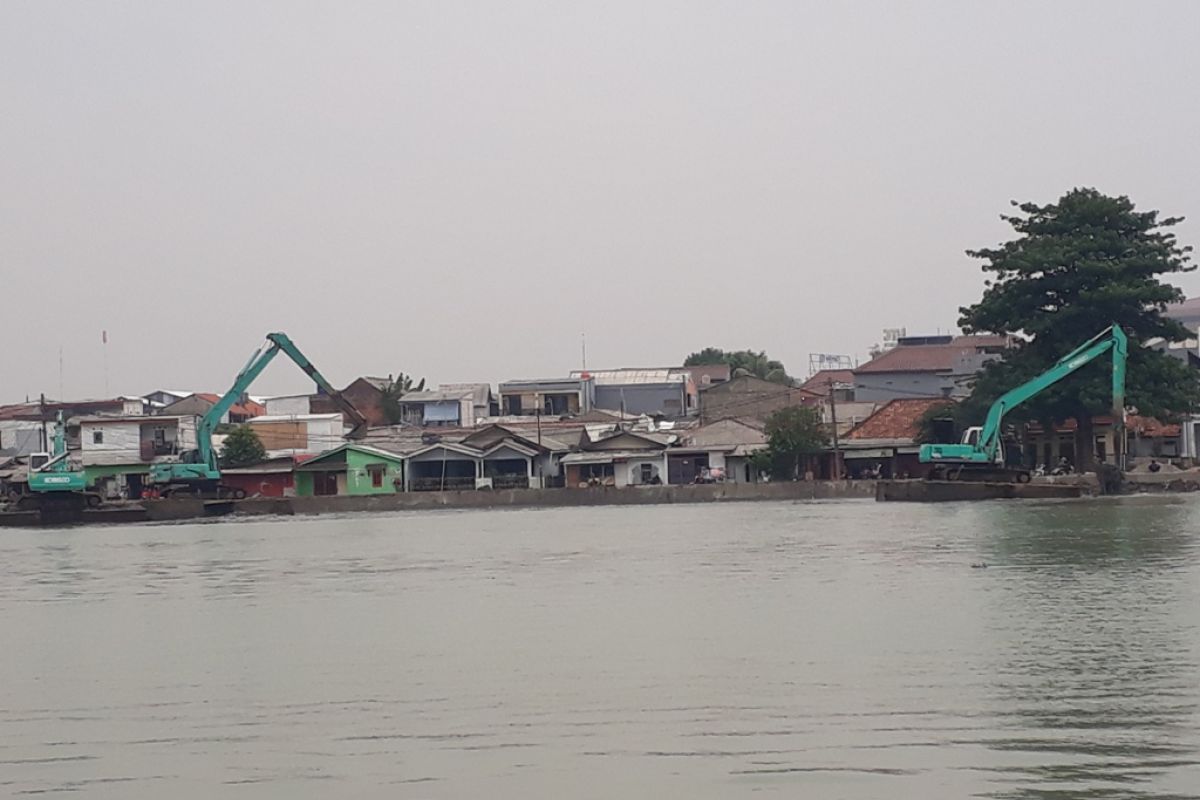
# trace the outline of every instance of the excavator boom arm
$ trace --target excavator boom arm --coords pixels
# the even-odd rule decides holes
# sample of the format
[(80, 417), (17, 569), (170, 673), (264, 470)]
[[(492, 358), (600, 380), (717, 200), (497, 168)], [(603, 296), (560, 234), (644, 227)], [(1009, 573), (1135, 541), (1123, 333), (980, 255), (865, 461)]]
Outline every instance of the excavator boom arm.
[(201, 462), (214, 472), (218, 469), (217, 458), (212, 446), (212, 435), (224, 416), (243, 395), (258, 376), (279, 352), (283, 352), (325, 392), (329, 395), (352, 422), (353, 428), (348, 435), (352, 438), (359, 436), (366, 429), (367, 421), (357, 409), (333, 387), (285, 333), (267, 334), (267, 345), (257, 350), (236, 377), (231, 387), (201, 419), (197, 432), (198, 448)]
[(990, 408), (979, 438), (978, 447), (987, 453), (989, 459), (996, 460), (1002, 422), (1008, 412), (1052, 386), (1111, 350), (1113, 363), (1112, 378), (1114, 424), (1120, 437), (1124, 422), (1124, 404), (1126, 361), (1128, 350), (1128, 338), (1119, 325), (1113, 325), (1063, 357), (1049, 370), (1002, 395)]
[(329, 382), (299, 350), (285, 333), (270, 333), (267, 338), (287, 355), (307, 374), (313, 379), (317, 386), (329, 396), (352, 423), (352, 430), (347, 434), (349, 438), (358, 438), (366, 429), (367, 421), (354, 405), (332, 386)]

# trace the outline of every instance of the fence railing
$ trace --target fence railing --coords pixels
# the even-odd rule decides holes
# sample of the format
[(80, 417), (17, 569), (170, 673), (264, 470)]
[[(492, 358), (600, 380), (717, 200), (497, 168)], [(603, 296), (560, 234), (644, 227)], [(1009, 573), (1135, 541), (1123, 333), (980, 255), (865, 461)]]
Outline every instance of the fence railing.
[(466, 478), (448, 477), (444, 479), (437, 477), (431, 478), (416, 478), (412, 480), (411, 491), (455, 491), (472, 490), (476, 487), (474, 477)]

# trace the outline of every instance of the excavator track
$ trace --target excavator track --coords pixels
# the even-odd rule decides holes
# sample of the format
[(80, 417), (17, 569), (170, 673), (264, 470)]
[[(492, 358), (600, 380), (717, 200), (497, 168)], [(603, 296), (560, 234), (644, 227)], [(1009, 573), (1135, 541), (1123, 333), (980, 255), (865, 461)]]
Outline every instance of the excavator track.
[(929, 472), (925, 479), (935, 481), (980, 482), (995, 483), (1029, 483), (1031, 479), (1031, 471), (1020, 468), (1009, 468), (990, 465), (960, 464), (937, 464)]

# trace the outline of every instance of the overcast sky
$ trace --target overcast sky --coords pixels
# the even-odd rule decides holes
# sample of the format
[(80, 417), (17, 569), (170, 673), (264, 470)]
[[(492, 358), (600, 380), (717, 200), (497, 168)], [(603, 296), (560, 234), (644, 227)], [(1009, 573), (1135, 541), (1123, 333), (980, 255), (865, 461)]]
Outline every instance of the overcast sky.
[[(108, 330), (107, 393), (147, 393), (156, 388), (222, 391), (267, 331), (286, 330), (334, 383), (402, 370), (440, 382), (552, 376), (580, 367), (582, 331), (590, 367), (672, 365), (702, 346), (765, 349), (801, 376), (813, 351), (863, 356), (885, 326), (922, 334), (954, 326), (958, 306), (978, 299), (983, 275), (963, 250), (1000, 242), (1008, 230), (998, 219), (1012, 199), (1050, 201), (1075, 185), (1129, 195), (1141, 206), (1193, 217), (1178, 230), (1184, 242), (1200, 243), (1200, 104), (1194, 84), (1200, 73), (1200, 3), (1128, 3), (477, 2), (6, 2), (0, 8), (0, 249), (4, 334), (0, 402), (60, 390), (71, 398), (106, 394), (102, 330)], [(308, 389), (299, 372), (280, 361), (254, 387), (259, 395)], [(1198, 294), (1200, 279), (1188, 274), (1180, 285)]]

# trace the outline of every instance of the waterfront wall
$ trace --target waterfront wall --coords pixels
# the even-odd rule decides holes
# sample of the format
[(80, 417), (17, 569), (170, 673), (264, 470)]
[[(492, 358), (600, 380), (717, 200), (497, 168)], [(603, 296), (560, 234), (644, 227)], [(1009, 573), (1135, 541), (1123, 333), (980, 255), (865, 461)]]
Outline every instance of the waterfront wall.
[(571, 490), (551, 490), (523, 489), (487, 491), (435, 492), (416, 492), (371, 496), (304, 497), (284, 498), (251, 498), (234, 503), (234, 513), (256, 515), (341, 513), (359, 511), (384, 511), (446, 508), (577, 507), (608, 505), (642, 505), (684, 503), (805, 500), (852, 498), (874, 498), (875, 492), (874, 481), (801, 481), (785, 483), (682, 485), (616, 489), (606, 488)]

